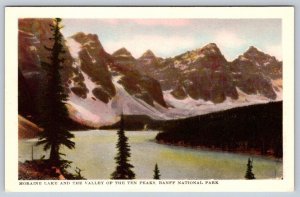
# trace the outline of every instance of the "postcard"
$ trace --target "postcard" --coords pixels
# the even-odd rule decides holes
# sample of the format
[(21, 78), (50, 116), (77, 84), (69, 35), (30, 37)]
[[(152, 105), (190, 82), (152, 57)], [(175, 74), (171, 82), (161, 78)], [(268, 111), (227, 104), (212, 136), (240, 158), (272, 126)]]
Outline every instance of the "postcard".
[(148, 191), (157, 192), (248, 191), (255, 192), (294, 191), (294, 7), (6, 7), (5, 12), (5, 177), (6, 191), (24, 192), (79, 191), (106, 191), (133, 192)]

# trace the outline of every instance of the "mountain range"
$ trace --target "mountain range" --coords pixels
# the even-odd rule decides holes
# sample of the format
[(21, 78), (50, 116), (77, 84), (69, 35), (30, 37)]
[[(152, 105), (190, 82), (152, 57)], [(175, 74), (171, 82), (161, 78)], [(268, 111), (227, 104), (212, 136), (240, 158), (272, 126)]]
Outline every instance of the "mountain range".
[[(79, 32), (74, 35), (64, 39), (65, 60), (61, 74), (65, 90), (69, 97), (66, 104), (71, 118), (78, 123), (92, 127), (111, 125), (118, 121), (120, 113), (131, 115), (145, 115), (158, 120), (167, 120), (188, 117), (236, 107), (261, 103), (265, 103), (275, 100), (282, 100), (282, 62), (252, 46), (233, 61), (227, 61), (218, 47), (216, 43), (210, 43), (202, 47), (168, 58), (157, 57), (151, 50), (145, 51), (142, 56), (136, 59), (131, 54), (126, 48), (122, 48), (109, 55), (105, 50), (98, 35)], [(44, 74), (42, 67), (42, 62), (47, 62), (48, 53), (43, 46), (51, 46), (52, 41), (48, 39), (51, 35), (50, 26), (52, 19), (19, 19), (19, 54), (18, 60), (19, 82), (19, 113), (25, 116), (33, 116), (37, 110), (31, 105), (39, 102), (39, 94), (41, 94)]]

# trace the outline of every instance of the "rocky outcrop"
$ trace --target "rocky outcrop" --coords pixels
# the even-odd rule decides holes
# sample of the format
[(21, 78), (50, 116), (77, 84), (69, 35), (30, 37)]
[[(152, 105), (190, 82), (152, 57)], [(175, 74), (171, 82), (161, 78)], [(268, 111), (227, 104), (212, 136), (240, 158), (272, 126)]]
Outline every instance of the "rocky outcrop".
[(237, 98), (237, 92), (232, 82), (232, 77), (230, 72), (228, 72), (229, 68), (229, 64), (221, 53), (218, 47), (213, 42), (201, 48), (187, 52), (177, 56), (163, 60), (157, 58), (148, 51), (140, 59), (139, 70), (143, 73), (149, 75), (159, 81), (164, 90), (171, 90), (172, 95), (177, 99), (183, 99), (189, 96), (194, 99), (199, 99), (210, 100), (216, 103), (222, 102), (227, 98), (225, 97)]
[[(43, 84), (45, 75), (42, 66), (42, 62), (49, 63), (50, 52), (44, 48), (47, 47), (52, 47), (54, 41), (48, 38), (52, 37), (50, 26), (54, 23), (52, 19), (19, 19), (18, 50), (18, 58), (19, 80), (19, 103), (22, 103), (22, 106), (25, 106), (28, 101), (25, 99), (31, 98), (30, 103), (38, 103), (42, 93), (43, 93)], [(72, 66), (73, 62), (73, 59), (70, 54), (68, 48), (64, 45), (65, 52), (64, 57), (65, 60), (61, 72), (63, 86), (67, 94), (69, 91), (69, 82), (70, 77), (74, 74), (74, 70)], [(31, 108), (31, 113), (36, 113), (39, 109), (35, 109), (38, 105), (30, 105), (32, 109)], [(26, 113), (22, 114), (26, 116)]]
[[(230, 106), (237, 106), (282, 99), (282, 64), (276, 58), (262, 52), (254, 47), (250, 47), (247, 51), (232, 62), (227, 61), (216, 44), (211, 43), (197, 49), (183, 53), (177, 56), (163, 59), (150, 50), (146, 51), (136, 60), (126, 48), (121, 48), (112, 54), (108, 54), (103, 47), (97, 35), (79, 32), (68, 38), (63, 39), (64, 48), (66, 52), (64, 56), (65, 60), (61, 73), (61, 77), (65, 91), (69, 97), (67, 103), (70, 117), (80, 124), (95, 127), (112, 124), (116, 122), (121, 111), (134, 115), (148, 115), (155, 119), (169, 119), (185, 117), (226, 109)], [(44, 72), (42, 68), (42, 62), (48, 62), (49, 52), (44, 48), (52, 45), (50, 26), (53, 22), (52, 19), (19, 19), (19, 90), (19, 113), (26, 117), (37, 113), (36, 107), (40, 101), (38, 99), (43, 92)], [(32, 108), (28, 103), (37, 103)]]
[[(25, 76), (32, 74), (36, 74), (30, 72), (41, 72), (41, 62), (45, 62), (49, 63), (49, 57), (50, 52), (44, 47), (51, 47), (53, 44), (53, 40), (49, 39), (52, 35), (50, 27), (53, 23), (53, 19), (19, 19), (19, 58), (18, 56), (19, 62), (19, 66)], [(68, 49), (65, 44), (65, 41), (63, 41), (64, 47), (65, 52), (64, 57), (65, 60), (63, 64), (62, 75), (62, 79), (65, 84), (72, 75), (73, 69), (72, 70), (73, 59), (70, 54)]]
[(275, 90), (276, 87), (273, 87), (272, 81), (282, 77), (282, 62), (279, 62), (276, 58), (264, 53), (260, 51), (254, 47), (250, 47), (245, 53), (232, 62), (232, 72), (234, 75), (234, 79), (237, 87), (243, 91), (248, 94), (259, 94), (263, 95), (268, 98), (272, 99), (276, 99), (277, 96)]
[(115, 63), (120, 65), (128, 67), (132, 67), (136, 64), (136, 60), (135, 59), (132, 55), (127, 49), (123, 47), (124, 48), (121, 48), (114, 52), (112, 55), (113, 58)]
[(276, 58), (266, 54), (252, 47), (242, 55), (232, 62), (227, 61), (215, 43), (210, 43), (203, 47), (195, 50), (184, 53), (173, 58), (162, 59), (158, 58), (150, 51), (145, 52), (139, 59), (137, 68), (140, 72), (153, 78), (160, 82), (163, 90), (169, 90), (174, 97), (179, 100), (187, 98), (188, 96), (195, 100), (200, 99), (217, 103), (222, 103), (228, 97), (232, 99), (239, 99), (238, 89), (248, 94), (259, 94), (272, 100), (277, 98), (276, 88), (271, 80), (276, 80), (282, 78), (282, 62), (277, 61)]
[(166, 107), (166, 104), (163, 98), (162, 90), (159, 82), (150, 76), (145, 74), (141, 74), (137, 67), (139, 61), (132, 57), (131, 53), (124, 48), (122, 48), (113, 53), (112, 58), (113, 62), (110, 67), (114, 71), (116, 75), (122, 75), (120, 82), (124, 87), (131, 95), (144, 101), (153, 107), (155, 102), (159, 104), (164, 107)]
[[(115, 88), (112, 83), (111, 74), (108, 69), (108, 61), (109, 55), (105, 51), (102, 46), (99, 40), (97, 35), (91, 34), (78, 33), (71, 37), (77, 42), (81, 47), (78, 53), (78, 59), (81, 63), (77, 65), (78, 73), (84, 72), (90, 80), (96, 84), (92, 92), (96, 98), (106, 103), (115, 95)], [(78, 95), (78, 90), (80, 91), (80, 95), (82, 94), (81, 98), (86, 98), (87, 91), (86, 91), (85, 87), (80, 84), (81, 83), (85, 84), (86, 82), (82, 76), (79, 80), (81, 82), (73, 87), (77, 88), (77, 93), (73, 92)], [(76, 78), (73, 79), (76, 80)]]

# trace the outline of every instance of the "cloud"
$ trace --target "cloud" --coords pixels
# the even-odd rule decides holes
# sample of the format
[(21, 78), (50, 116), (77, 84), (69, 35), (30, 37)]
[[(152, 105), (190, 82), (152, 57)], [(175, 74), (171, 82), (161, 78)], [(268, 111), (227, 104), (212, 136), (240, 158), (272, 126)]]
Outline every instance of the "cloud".
[(236, 33), (229, 31), (225, 30), (221, 30), (216, 33), (213, 39), (215, 43), (219, 46), (223, 48), (237, 48), (243, 46), (246, 42), (245, 40), (239, 37)]
[(178, 49), (183, 50), (192, 49), (190, 48), (196, 47), (196, 40), (192, 37), (187, 37), (167, 35), (166, 36), (160, 35), (137, 35), (130, 38), (119, 40), (111, 40), (103, 43), (104, 47), (107, 51), (107, 52), (112, 53), (118, 49), (124, 47), (131, 52), (133, 56), (137, 58), (141, 56), (146, 50), (150, 49), (158, 56), (164, 57), (168, 57), (175, 52), (178, 52)]
[(269, 45), (271, 46), (267, 46), (265, 50), (265, 52), (271, 55), (276, 57), (278, 60), (282, 60), (282, 50), (281, 45)]

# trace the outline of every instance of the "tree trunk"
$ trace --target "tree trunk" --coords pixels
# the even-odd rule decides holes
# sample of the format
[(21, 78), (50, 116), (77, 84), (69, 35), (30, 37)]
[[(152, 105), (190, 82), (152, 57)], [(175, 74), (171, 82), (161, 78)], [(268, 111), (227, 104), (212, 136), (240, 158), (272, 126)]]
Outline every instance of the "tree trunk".
[(50, 155), (49, 159), (51, 163), (55, 165), (58, 164), (59, 158), (59, 153), (58, 149), (59, 150), (57, 145), (56, 144), (52, 144), (51, 147)]

